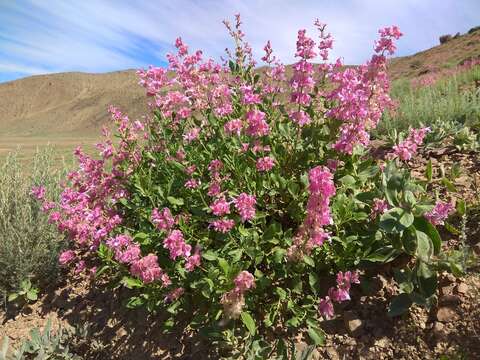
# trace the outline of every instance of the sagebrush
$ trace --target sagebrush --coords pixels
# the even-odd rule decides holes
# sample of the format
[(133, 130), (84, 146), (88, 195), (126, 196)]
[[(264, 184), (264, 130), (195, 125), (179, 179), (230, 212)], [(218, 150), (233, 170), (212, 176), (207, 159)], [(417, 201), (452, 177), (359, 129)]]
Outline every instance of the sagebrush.
[(3, 294), (19, 290), (23, 281), (31, 282), (35, 285), (44, 284), (53, 278), (56, 274), (58, 266), (58, 254), (63, 245), (63, 235), (59, 234), (54, 225), (49, 222), (48, 217), (44, 212), (44, 205), (39, 203), (32, 193), (32, 188), (41, 185), (45, 188), (45, 195), (52, 199), (57, 199), (61, 189), (59, 184), (65, 173), (62, 166), (55, 162), (53, 149), (44, 149), (36, 153), (30, 166), (20, 163), (17, 152), (7, 156), (0, 168), (0, 290)]

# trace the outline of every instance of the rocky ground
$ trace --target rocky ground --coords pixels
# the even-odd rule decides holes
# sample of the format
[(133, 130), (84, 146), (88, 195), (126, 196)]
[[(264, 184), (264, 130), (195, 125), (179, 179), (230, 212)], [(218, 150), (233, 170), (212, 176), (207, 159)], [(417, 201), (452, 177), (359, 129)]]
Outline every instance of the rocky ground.
[[(390, 267), (386, 267), (367, 284), (352, 289), (352, 301), (346, 304), (338, 317), (320, 324), (327, 334), (325, 346), (317, 348), (312, 354), (315, 359), (480, 359), (480, 275), (478, 267), (473, 267), (464, 277), (458, 278), (446, 273), (441, 274), (437, 305), (428, 310), (414, 306), (409, 313), (397, 318), (387, 317), (387, 307), (391, 298), (397, 291)], [(206, 342), (179, 329), (172, 334), (164, 335), (161, 328), (162, 316), (152, 316), (141, 310), (128, 310), (121, 304), (128, 290), (109, 290), (86, 277), (72, 276), (66, 276), (63, 283), (53, 284), (37, 302), (20, 311), (14, 309), (0, 310), (0, 338), (7, 335), (15, 346), (27, 336), (31, 328), (44, 326), (48, 318), (52, 319), (54, 327), (80, 326), (90, 324), (89, 335), (82, 346), (84, 359), (197, 359), (208, 358)], [(466, 199), (469, 203), (478, 202), (480, 178), (480, 162), (477, 154), (463, 154), (450, 147), (425, 152), (411, 163), (413, 175), (420, 177), (425, 173), (426, 159), (432, 159), (435, 176), (441, 174), (441, 164), (459, 193), (453, 197)], [(480, 212), (478, 208), (470, 217), (467, 223), (467, 241), (476, 254), (480, 256)], [(445, 231), (445, 247), (454, 248), (459, 246), (459, 237)], [(297, 348), (305, 347), (306, 343), (299, 336)], [(460, 173), (450, 170), (459, 163), (462, 169)], [(434, 184), (432, 190), (441, 186)]]

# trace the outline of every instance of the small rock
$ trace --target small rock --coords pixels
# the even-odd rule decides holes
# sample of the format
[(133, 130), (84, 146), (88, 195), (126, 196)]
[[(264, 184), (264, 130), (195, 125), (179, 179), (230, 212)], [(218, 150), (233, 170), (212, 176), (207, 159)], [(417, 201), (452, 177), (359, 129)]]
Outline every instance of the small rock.
[(340, 360), (340, 357), (338, 353), (335, 349), (336, 348), (331, 347), (327, 347), (326, 350), (328, 356), (330, 360)]
[(445, 327), (442, 323), (437, 321), (437, 322), (434, 323), (432, 330), (433, 335), (438, 339), (442, 339), (446, 336)]
[(445, 286), (440, 287), (440, 294), (445, 296), (448, 295), (452, 294), (454, 288), (454, 284), (450, 284)]
[(346, 328), (351, 335), (354, 336), (359, 336), (361, 333), (363, 329), (364, 325), (363, 321), (353, 312), (351, 311), (346, 311), (344, 314), (344, 321)]
[(441, 280), (440, 279), (441, 284), (448, 284), (455, 283), (456, 279), (453, 275), (449, 273), (445, 273)]
[(438, 321), (443, 322), (449, 322), (457, 320), (459, 316), (458, 315), (452, 308), (444, 306), (444, 307), (439, 308), (437, 312), (437, 317)]
[(446, 296), (442, 296), (439, 300), (440, 303), (443, 304), (456, 305), (460, 303), (461, 301), (460, 297), (457, 295), (444, 295)]
[(469, 291), (469, 286), (465, 283), (460, 283), (455, 289), (456, 293), (463, 295), (466, 295)]
[(381, 338), (375, 341), (374, 345), (379, 347), (381, 348), (385, 348), (389, 346), (389, 342), (388, 338), (384, 337)]

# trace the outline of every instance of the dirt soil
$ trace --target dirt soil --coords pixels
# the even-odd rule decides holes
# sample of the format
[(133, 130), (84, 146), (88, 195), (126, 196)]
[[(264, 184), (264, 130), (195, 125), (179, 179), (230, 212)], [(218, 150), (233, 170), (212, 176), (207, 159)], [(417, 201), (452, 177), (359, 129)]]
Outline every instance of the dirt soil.
[[(398, 291), (392, 276), (391, 266), (387, 266), (367, 283), (352, 289), (352, 300), (339, 310), (337, 318), (319, 323), (327, 334), (325, 346), (316, 348), (312, 359), (439, 359), (443, 354), (445, 359), (480, 359), (480, 274), (477, 267), (460, 279), (444, 272), (440, 277), (437, 305), (428, 310), (414, 306), (410, 312), (400, 317), (392, 318), (387, 317), (387, 307), (390, 300)], [(51, 285), (37, 302), (21, 312), (9, 311), (0, 311), (0, 338), (7, 335), (14, 345), (18, 345), (32, 327), (43, 327), (49, 317), (55, 326), (80, 326), (86, 323), (91, 324), (89, 345), (82, 355), (86, 359), (199, 359), (216, 358), (206, 350), (211, 349), (205, 340), (186, 331), (180, 326), (171, 334), (163, 334), (161, 329), (162, 315), (148, 315), (144, 310), (127, 310), (122, 303), (128, 295), (128, 289), (111, 290), (85, 275), (81, 276), (70, 273), (63, 282)], [(479, 192), (475, 181), (480, 179), (479, 159), (477, 154), (461, 154), (454, 149), (446, 147), (422, 152), (411, 164), (413, 176), (423, 177), (427, 160), (432, 159), (435, 176), (440, 173), (440, 163), (444, 166), (447, 175), (454, 164), (461, 164), (463, 171), (451, 181), (459, 190), (458, 197), (473, 202), (478, 201)], [(479, 213), (467, 223), (468, 243), (479, 257), (480, 247)], [(445, 238), (444, 248), (458, 247), (458, 237), (451, 234)], [(307, 345), (299, 335), (297, 347), (303, 347)], [(438, 186), (434, 184), (432, 191)]]

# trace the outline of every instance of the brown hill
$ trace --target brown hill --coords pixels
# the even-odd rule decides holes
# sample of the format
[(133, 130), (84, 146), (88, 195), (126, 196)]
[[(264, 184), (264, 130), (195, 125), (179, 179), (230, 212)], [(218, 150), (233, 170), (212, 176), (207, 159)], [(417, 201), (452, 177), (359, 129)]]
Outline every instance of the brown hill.
[(467, 60), (475, 58), (480, 58), (480, 27), (477, 30), (463, 35), (455, 37), (445, 43), (415, 54), (410, 56), (400, 57), (392, 59), (389, 68), (390, 77), (395, 80), (401, 78), (411, 78), (428, 73), (438, 71), (444, 68), (452, 67), (462, 63)]
[[(113, 104), (127, 112), (133, 119), (145, 113), (147, 100), (144, 95), (144, 89), (137, 84), (138, 80), (133, 70), (129, 70), (103, 74), (65, 73), (35, 76), (0, 84), (0, 153), (4, 153), (18, 145), (25, 145), (32, 147), (49, 142), (60, 144), (67, 150), (80, 140), (90, 139), (92, 143), (98, 137), (100, 127), (108, 121), (107, 106)], [(389, 71), (393, 79), (410, 78), (446, 67), (454, 66), (467, 59), (480, 57), (480, 30), (451, 39), (446, 43), (410, 56), (396, 58), (391, 61)]]
[(110, 104), (114, 104), (128, 112), (132, 118), (145, 114), (146, 106), (146, 101), (144, 89), (138, 85), (138, 78), (133, 70), (122, 71), (102, 74), (70, 73), (64, 73), (34, 76), (6, 83), (0, 85), (0, 136), (51, 136), (52, 140), (56, 136), (96, 136), (101, 125), (107, 121), (108, 117), (107, 109)]

